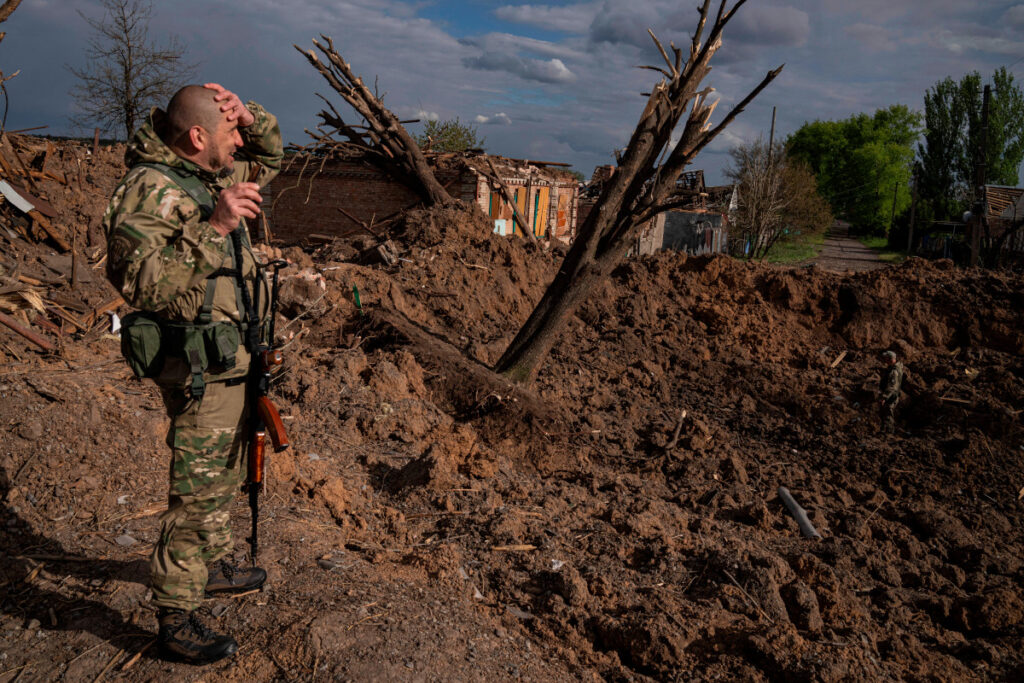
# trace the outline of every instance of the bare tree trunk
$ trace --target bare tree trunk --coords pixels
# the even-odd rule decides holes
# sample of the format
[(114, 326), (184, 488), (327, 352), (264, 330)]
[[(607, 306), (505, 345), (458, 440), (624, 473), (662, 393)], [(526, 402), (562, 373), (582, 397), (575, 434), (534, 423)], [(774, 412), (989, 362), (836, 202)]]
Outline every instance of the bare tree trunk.
[[(361, 78), (355, 76), (350, 67), (335, 50), (331, 38), (321, 35), (325, 45), (313, 39), (314, 44), (327, 59), (327, 63), (321, 61), (313, 50), (302, 50), (298, 45), (294, 46), (326, 80), (331, 86), (366, 122), (365, 126), (347, 125), (328, 101), (331, 112), (321, 111), (322, 122), (349, 138), (349, 142), (363, 149), (367, 154), (367, 159), (387, 172), (395, 174), (417, 191), (428, 205), (448, 205), (455, 201), (437, 180), (419, 146), (406, 130), (399, 119), (365, 86)], [(309, 132), (320, 144), (332, 144), (331, 133), (316, 134)]]
[[(735, 118), (752, 99), (778, 75), (782, 67), (768, 73), (761, 83), (713, 129), (708, 122), (717, 102), (709, 103), (707, 97), (712, 89), (696, 90), (710, 69), (709, 60), (721, 45), (722, 30), (745, 0), (739, 0), (731, 10), (726, 11), (726, 1), (722, 0), (706, 43), (700, 43), (712, 0), (704, 0), (686, 64), (682, 64), (682, 51), (671, 44), (674, 55), (672, 60), (652, 32), (652, 37), (668, 68), (646, 67), (660, 72), (666, 77), (654, 87), (617, 170), (605, 187), (553, 281), (532, 313), (496, 365), (495, 370), (518, 382), (530, 381), (549, 352), (566, 322), (597, 282), (606, 277), (625, 255), (645, 222), (663, 210), (675, 189), (678, 178), (697, 154)], [(680, 139), (662, 164), (657, 163), (679, 121), (687, 111), (688, 116)]]

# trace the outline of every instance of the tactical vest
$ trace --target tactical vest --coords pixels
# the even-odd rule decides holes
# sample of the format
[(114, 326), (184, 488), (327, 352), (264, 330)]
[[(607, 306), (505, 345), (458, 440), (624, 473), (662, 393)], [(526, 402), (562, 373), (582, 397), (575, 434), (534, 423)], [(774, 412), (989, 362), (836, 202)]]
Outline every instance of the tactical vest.
[[(122, 322), (122, 353), (137, 377), (157, 377), (161, 372), (166, 354), (175, 354), (184, 358), (188, 364), (191, 380), (189, 387), (192, 398), (199, 399), (205, 394), (204, 374), (212, 365), (228, 371), (235, 366), (237, 350), (247, 330), (247, 324), (244, 319), (238, 323), (228, 322), (213, 322), (212, 315), (218, 277), (231, 277), (240, 318), (247, 316), (242, 294), (241, 263), (237, 262), (234, 251), (229, 249), (231, 268), (218, 270), (209, 274), (203, 304), (194, 322), (169, 322), (148, 311), (138, 311), (125, 316)], [(194, 175), (161, 163), (146, 162), (136, 165), (159, 171), (175, 182), (199, 207), (201, 220), (207, 221), (214, 211), (214, 197), (204, 183)], [(241, 232), (245, 248), (249, 248), (247, 230)]]

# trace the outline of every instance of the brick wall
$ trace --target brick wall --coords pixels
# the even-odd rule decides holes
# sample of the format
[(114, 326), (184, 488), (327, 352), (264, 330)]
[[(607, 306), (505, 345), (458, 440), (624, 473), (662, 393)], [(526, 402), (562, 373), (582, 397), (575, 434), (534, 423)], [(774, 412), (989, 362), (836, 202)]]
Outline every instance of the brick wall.
[[(348, 162), (333, 162), (318, 173), (312, 162), (300, 178), (300, 169), (294, 167), (276, 177), (265, 190), (264, 208), (274, 238), (289, 243), (301, 242), (309, 234), (339, 236), (361, 230), (360, 225), (343, 214), (337, 207), (368, 224), (372, 219), (378, 222), (401, 210), (418, 204), (419, 196), (403, 184), (388, 177), (376, 169), (361, 164)], [(463, 193), (455, 174), (438, 173), (438, 180), (456, 197)], [(474, 187), (470, 186), (469, 192), (472, 197)]]
[[(311, 162), (304, 172), (297, 164), (274, 179), (264, 191), (264, 211), (274, 239), (287, 243), (299, 243), (312, 234), (340, 236), (362, 231), (362, 227), (345, 213), (368, 224), (372, 220), (379, 222), (402, 210), (417, 205), (420, 199), (413, 191), (374, 168), (355, 162), (332, 162), (321, 169)], [(522, 208), (532, 220), (534, 210), (539, 203), (536, 196), (543, 186), (547, 200), (538, 221), (538, 233), (570, 241), (576, 233), (578, 190), (574, 180), (565, 181), (535, 180), (527, 187), (524, 178), (505, 178), (512, 191), (518, 190), (524, 196)], [(437, 179), (453, 196), (471, 204), (475, 203), (493, 218), (506, 218), (511, 225), (512, 211), (504, 203), (499, 192), (492, 189), (486, 178), (467, 168), (462, 170), (436, 170)]]

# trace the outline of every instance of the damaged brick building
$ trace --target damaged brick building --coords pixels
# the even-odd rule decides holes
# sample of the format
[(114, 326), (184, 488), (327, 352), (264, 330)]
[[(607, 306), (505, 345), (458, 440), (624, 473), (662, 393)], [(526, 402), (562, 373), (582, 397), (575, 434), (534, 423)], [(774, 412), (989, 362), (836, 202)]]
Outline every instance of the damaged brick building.
[[(673, 249), (695, 255), (726, 252), (728, 243), (728, 218), (729, 208), (734, 195), (732, 186), (709, 187), (705, 185), (703, 170), (683, 172), (678, 179), (672, 199), (677, 207), (658, 214), (645, 225), (632, 250), (635, 255), (648, 255), (664, 249)], [(581, 200), (580, 221), (582, 222), (595, 204), (603, 186), (615, 174), (615, 166), (609, 165), (595, 167), (588, 189), (587, 196)]]
[[(420, 203), (419, 197), (409, 187), (359, 159), (325, 161), (312, 157), (293, 157), (265, 191), (265, 213), (273, 236), (285, 242), (298, 242), (313, 236), (335, 237), (363, 230), (365, 225), (379, 224)], [(493, 220), (495, 233), (503, 235), (527, 235), (571, 242), (576, 230), (579, 189), (577, 179), (564, 169), (569, 164), (513, 159), (470, 152), (461, 154), (427, 154), (428, 159), (438, 180), (453, 197), (477, 206)], [(530, 223), (526, 226), (520, 225), (494, 177), (492, 166), (506, 187), (521, 216)]]

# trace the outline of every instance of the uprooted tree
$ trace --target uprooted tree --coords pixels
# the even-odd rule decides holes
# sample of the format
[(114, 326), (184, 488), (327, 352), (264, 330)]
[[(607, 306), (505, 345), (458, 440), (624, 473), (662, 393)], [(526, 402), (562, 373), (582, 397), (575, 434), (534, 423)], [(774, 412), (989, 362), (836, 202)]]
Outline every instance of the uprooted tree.
[[(771, 72), (714, 128), (709, 121), (718, 101), (708, 101), (713, 88), (698, 89), (711, 68), (710, 60), (722, 45), (722, 31), (746, 0), (739, 0), (728, 10), (726, 0), (721, 0), (713, 23), (704, 37), (713, 0), (703, 0), (685, 64), (682, 50), (671, 44), (672, 58), (651, 31), (651, 36), (667, 66), (645, 66), (665, 76), (654, 87), (617, 169), (582, 226), (558, 273), (533, 312), (493, 369), (520, 384), (530, 382), (567, 321), (594, 286), (621, 261), (644, 224), (659, 213), (678, 205), (678, 180), (687, 166), (781, 71), (781, 66)], [(368, 161), (403, 180), (416, 190), (427, 205), (449, 205), (455, 202), (435, 177), (420, 148), (398, 119), (351, 69), (334, 48), (331, 39), (321, 35), (322, 42), (312, 41), (327, 60), (322, 62), (315, 51), (296, 47), (350, 106), (363, 118), (363, 124), (347, 124), (325, 97), (329, 111), (321, 111), (317, 132), (308, 131), (320, 152), (329, 153), (333, 149), (358, 149)], [(676, 145), (670, 144), (673, 133), (686, 111), (690, 111)]]
[[(304, 50), (295, 46), (343, 99), (362, 117), (363, 124), (347, 124), (328, 99), (320, 95), (329, 108), (318, 113), (321, 120), (316, 132), (305, 130), (315, 140), (314, 149), (326, 158), (338, 153), (346, 155), (354, 151), (387, 174), (395, 176), (417, 192), (427, 206), (449, 206), (457, 202), (438, 181), (422, 151), (431, 147), (430, 131), (456, 137), (462, 142), (442, 151), (462, 151), (467, 148), (483, 144), (484, 139), (478, 139), (475, 127), (459, 123), (458, 119), (435, 126), (428, 122), (426, 134), (421, 140), (411, 136), (402, 124), (416, 121), (402, 121), (383, 104), (381, 97), (370, 91), (336, 50), (331, 39), (322, 35), (323, 44), (313, 39), (314, 44), (327, 58), (326, 62), (321, 61), (313, 50)], [(509, 189), (489, 159), (490, 174), (485, 173), (491, 184), (501, 192), (520, 225), (528, 225), (516, 204)], [(343, 135), (346, 140), (335, 140), (336, 133)]]
[[(703, 148), (729, 125), (733, 120), (781, 71), (781, 66), (771, 71), (715, 128), (708, 122), (718, 101), (708, 102), (712, 88), (698, 89), (710, 69), (710, 60), (721, 46), (723, 29), (746, 0), (739, 0), (731, 10), (726, 8), (726, 0), (722, 0), (706, 41), (702, 42), (712, 1), (704, 0), (699, 9), (700, 17), (690, 45), (689, 56), (684, 65), (682, 50), (671, 44), (672, 58), (651, 31), (651, 35), (667, 67), (645, 67), (662, 73), (664, 78), (655, 85), (617, 169), (581, 228), (559, 271), (536, 307), (494, 368), (515, 382), (527, 382), (532, 379), (568, 319), (600, 280), (608, 276), (625, 255), (645, 222), (672, 205), (672, 195), (681, 174)], [(687, 109), (689, 113), (677, 143), (671, 148), (671, 135)], [(667, 152), (667, 158), (659, 164), (663, 152)]]
[[(436, 178), (417, 142), (404, 127), (402, 121), (383, 105), (381, 98), (369, 89), (335, 49), (331, 38), (321, 35), (322, 43), (314, 39), (313, 44), (327, 59), (322, 62), (314, 50), (304, 50), (298, 46), (294, 46), (324, 78), (328, 83), (362, 118), (363, 124), (347, 124), (330, 102), (322, 96), (329, 110), (319, 112), (320, 122), (316, 132), (306, 130), (315, 141), (320, 152), (337, 146), (362, 152), (365, 159), (387, 173), (395, 175), (417, 192), (428, 206), (453, 204), (454, 200)], [(344, 136), (345, 140), (335, 140), (335, 133)]]

